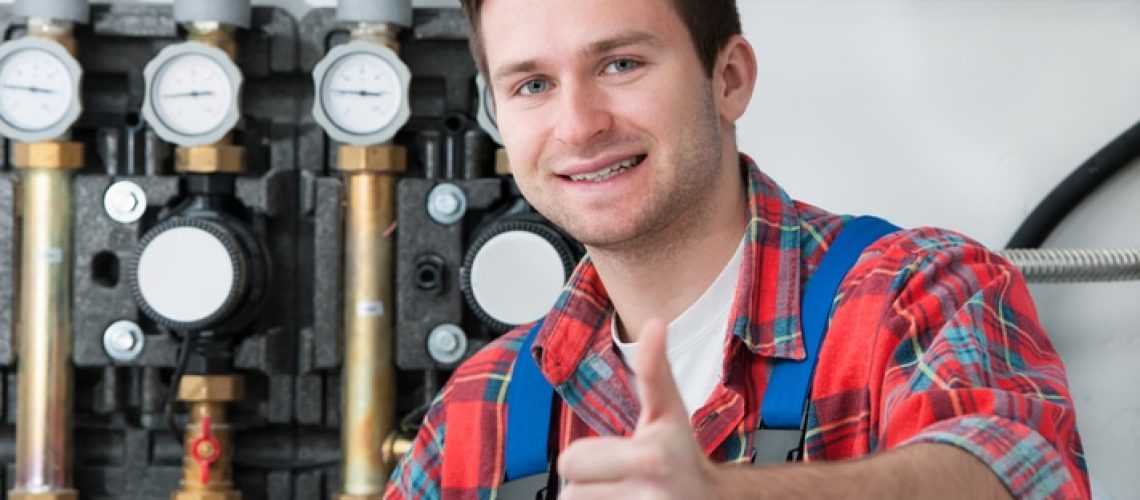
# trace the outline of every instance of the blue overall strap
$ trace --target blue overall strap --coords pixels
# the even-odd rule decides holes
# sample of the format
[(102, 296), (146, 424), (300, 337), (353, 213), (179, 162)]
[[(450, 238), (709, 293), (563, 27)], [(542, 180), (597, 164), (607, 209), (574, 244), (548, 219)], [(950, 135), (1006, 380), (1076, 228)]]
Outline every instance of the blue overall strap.
[(900, 229), (881, 219), (869, 216), (862, 216), (849, 221), (832, 243), (815, 273), (804, 288), (801, 307), (801, 323), (806, 358), (800, 361), (780, 360), (774, 363), (761, 408), (761, 421), (763, 427), (771, 429), (802, 429), (812, 377), (829, 320), (835, 296), (843, 279), (867, 246), (884, 236)]
[(531, 347), (542, 325), (541, 321), (530, 329), (518, 352), (508, 387), (506, 400), (507, 414), (505, 457), (505, 472), (507, 482), (547, 471), (547, 447), (552, 400), (554, 391), (537, 366), (531, 353)]

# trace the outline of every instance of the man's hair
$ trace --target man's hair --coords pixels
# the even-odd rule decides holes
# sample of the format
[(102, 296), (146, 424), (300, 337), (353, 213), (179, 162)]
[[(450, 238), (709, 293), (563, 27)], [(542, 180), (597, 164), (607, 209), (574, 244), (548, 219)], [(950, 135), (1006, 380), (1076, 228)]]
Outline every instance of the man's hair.
[[(711, 77), (718, 54), (732, 36), (742, 33), (739, 14), (735, 0), (669, 0), (678, 15), (687, 28), (704, 70), (706, 77)], [(488, 70), (480, 23), (480, 10), (485, 0), (460, 0), (470, 25), (470, 49), (480, 72), (486, 75)]]

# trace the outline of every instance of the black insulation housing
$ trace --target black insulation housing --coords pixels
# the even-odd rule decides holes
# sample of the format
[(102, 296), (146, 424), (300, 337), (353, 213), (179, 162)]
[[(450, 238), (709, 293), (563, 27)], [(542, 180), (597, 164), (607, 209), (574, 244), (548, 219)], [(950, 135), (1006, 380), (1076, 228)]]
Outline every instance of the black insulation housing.
[[(254, 7), (250, 29), (237, 30), (238, 64), (245, 78), (234, 142), (246, 149), (246, 171), (233, 182), (234, 213), (263, 246), (271, 263), (272, 284), (266, 291), (260, 313), (234, 339), (232, 357), (234, 369), (245, 378), (246, 398), (227, 407), (234, 438), (234, 483), (245, 499), (320, 499), (333, 497), (339, 486), (342, 337), (342, 180), (335, 168), (337, 148), (310, 116), (314, 91), (311, 69), (331, 47), (348, 41), (348, 31), (335, 21), (334, 9), (312, 9), (300, 20), (281, 8)], [(84, 69), (82, 88), (83, 111), (72, 132), (72, 140), (85, 143), (86, 163), (74, 178), (73, 343), (73, 484), (82, 499), (168, 499), (181, 480), (183, 449), (165, 424), (166, 394), (178, 357), (180, 336), (142, 314), (131, 293), (127, 269), (141, 237), (192, 195), (185, 178), (173, 172), (173, 147), (159, 139), (139, 116), (144, 94), (143, 66), (165, 46), (184, 41), (184, 30), (174, 22), (170, 4), (92, 4), (90, 24), (76, 24), (77, 58)], [(467, 23), (458, 9), (415, 9), (413, 26), (400, 33), (400, 55), (412, 71), (411, 118), (394, 140), (407, 148), (409, 163), (397, 187), (396, 353), (399, 368), (397, 412), (404, 433), (413, 433), (425, 406), (454, 366), (438, 366), (426, 352), (426, 333), (441, 321), (465, 326), (472, 352), (499, 334), (481, 323), (464, 304), (458, 285), (463, 251), (477, 225), (501, 207), (519, 203), (510, 178), (494, 175), (495, 145), (476, 123), (476, 70), (467, 48)], [(19, 248), (16, 206), (18, 175), (8, 160), (10, 145), (5, 139), (0, 160), (0, 383), (0, 455), (3, 495), (12, 487), (18, 377), (13, 339)], [(423, 196), (435, 185), (446, 180), (464, 188), (471, 208), (464, 220), (446, 227), (427, 219)], [(105, 189), (120, 179), (134, 182), (146, 193), (148, 208), (142, 219), (125, 225), (109, 219), (102, 206)], [(141, 356), (127, 362), (110, 360), (102, 344), (103, 330), (117, 320), (135, 321), (146, 334)], [(425, 254), (431, 254), (439, 285), (426, 293), (412, 282)], [(24, 26), (8, 6), (0, 6), (0, 30), (6, 40), (23, 36)], [(185, 408), (175, 406), (175, 423), (185, 425)]]

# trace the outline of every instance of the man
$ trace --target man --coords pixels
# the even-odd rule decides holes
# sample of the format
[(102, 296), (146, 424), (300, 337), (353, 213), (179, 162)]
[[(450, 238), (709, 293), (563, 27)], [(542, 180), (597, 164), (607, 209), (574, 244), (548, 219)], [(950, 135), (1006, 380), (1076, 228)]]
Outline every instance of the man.
[(532, 356), (562, 401), (555, 427), (562, 498), (652, 498), (829, 497), (920, 498), (1086, 497), (1088, 481), (1062, 364), (1039, 325), (1023, 279), (1011, 265), (960, 235), (928, 228), (899, 231), (873, 243), (843, 281), (812, 385), (804, 464), (749, 468), (753, 432), (773, 361), (805, 357), (799, 320), (801, 288), (848, 219), (792, 200), (737, 149), (733, 125), (748, 105), (756, 76), (754, 51), (742, 36), (734, 0), (462, 0), (472, 24), (472, 52), (493, 89), (499, 127), (519, 188), (536, 209), (586, 245), (588, 253), (538, 332), (532, 351), (519, 353), (526, 329), (505, 335), (459, 367), (428, 413), (412, 451), (394, 471), (388, 497), (494, 498), (504, 480), (505, 397), (516, 356)]

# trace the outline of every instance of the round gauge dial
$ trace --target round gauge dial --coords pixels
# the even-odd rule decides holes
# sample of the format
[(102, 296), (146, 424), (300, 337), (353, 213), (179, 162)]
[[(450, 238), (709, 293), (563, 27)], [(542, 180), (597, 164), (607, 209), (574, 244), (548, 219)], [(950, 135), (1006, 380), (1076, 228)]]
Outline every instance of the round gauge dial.
[(218, 141), (236, 124), (238, 116), (238, 97), (242, 80), (240, 73), (228, 56), (220, 50), (197, 42), (187, 42), (166, 48), (148, 64), (144, 72), (147, 82), (147, 91), (143, 111), (147, 120), (165, 140), (184, 146), (194, 146)]
[(314, 79), (318, 97), (314, 104), (313, 115), (330, 136), (339, 141), (359, 145), (373, 144), (387, 141), (403, 126), (410, 114), (408, 100), (409, 70), (391, 49), (361, 41), (335, 47), (314, 69)]
[(78, 90), (78, 82), (81, 73), (78, 65), (64, 49), (53, 42), (33, 39), (23, 39), (3, 45), (0, 60), (0, 132), (15, 139), (30, 142), (49, 139), (62, 135), (79, 115)]
[(184, 54), (167, 62), (156, 78), (153, 90), (156, 110), (161, 120), (177, 132), (189, 135), (201, 135), (217, 128), (224, 122), (227, 110), (233, 99), (232, 85), (218, 61), (199, 54)]
[(392, 121), (398, 111), (403, 92), (396, 70), (384, 59), (373, 54), (357, 52), (342, 58), (335, 63), (326, 74), (321, 96), (325, 108), (334, 122), (346, 131), (356, 134), (374, 133)]

